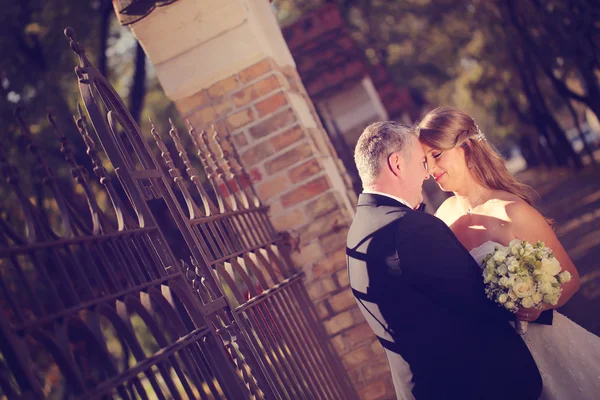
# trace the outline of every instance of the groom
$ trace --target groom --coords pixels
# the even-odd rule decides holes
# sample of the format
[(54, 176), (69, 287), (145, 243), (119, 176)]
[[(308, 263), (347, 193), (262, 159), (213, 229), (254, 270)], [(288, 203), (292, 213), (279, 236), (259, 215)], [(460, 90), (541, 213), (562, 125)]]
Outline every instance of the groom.
[(428, 176), (426, 159), (413, 128), (393, 122), (377, 122), (367, 127), (359, 139), (355, 151), (355, 161), (364, 189), (359, 198), (357, 212), (347, 238), (347, 260), (351, 287), (361, 310), (386, 352), (398, 399), (524, 399), (537, 399), (541, 393), (542, 381), (534, 361), (523, 341), (507, 323), (515, 317), (486, 298), (480, 268), (446, 225), (434, 216), (413, 210), (422, 202), (422, 183)]

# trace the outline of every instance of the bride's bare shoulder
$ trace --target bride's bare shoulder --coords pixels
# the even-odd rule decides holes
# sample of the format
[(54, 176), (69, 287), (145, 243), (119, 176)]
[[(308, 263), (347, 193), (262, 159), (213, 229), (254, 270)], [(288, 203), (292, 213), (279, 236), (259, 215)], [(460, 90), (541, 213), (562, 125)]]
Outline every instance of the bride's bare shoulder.
[(489, 203), (498, 211), (502, 211), (510, 221), (526, 221), (530, 218), (537, 220), (542, 216), (535, 208), (519, 197), (511, 193), (502, 191), (498, 191), (495, 195), (493, 200)]
[(522, 202), (526, 204), (528, 204), (518, 196), (509, 192), (508, 192), (501, 190), (495, 190), (492, 194), (492, 198), (497, 201), (504, 202), (505, 204)]

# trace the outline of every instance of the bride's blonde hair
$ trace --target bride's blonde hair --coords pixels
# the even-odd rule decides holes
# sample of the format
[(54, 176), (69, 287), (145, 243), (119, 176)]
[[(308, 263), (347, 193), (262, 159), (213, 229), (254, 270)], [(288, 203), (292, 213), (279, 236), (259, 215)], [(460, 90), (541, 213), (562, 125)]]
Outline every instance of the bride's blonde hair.
[(482, 185), (490, 189), (506, 191), (515, 195), (531, 205), (535, 197), (535, 191), (530, 187), (516, 180), (508, 171), (503, 160), (488, 143), (472, 117), (462, 111), (449, 107), (439, 107), (426, 114), (422, 121), (417, 124), (417, 129), (420, 141), (428, 146), (438, 150), (447, 150), (459, 147), (463, 148), (467, 164), (476, 180)]

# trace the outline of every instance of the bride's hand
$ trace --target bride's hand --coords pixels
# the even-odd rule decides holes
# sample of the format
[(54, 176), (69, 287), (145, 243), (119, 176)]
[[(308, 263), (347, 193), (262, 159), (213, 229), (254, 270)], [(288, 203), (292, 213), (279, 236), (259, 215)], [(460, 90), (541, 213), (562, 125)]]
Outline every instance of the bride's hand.
[(521, 320), (522, 321), (527, 321), (531, 322), (537, 320), (543, 310), (542, 309), (530, 308), (521, 308), (517, 311), (516, 315), (517, 319)]

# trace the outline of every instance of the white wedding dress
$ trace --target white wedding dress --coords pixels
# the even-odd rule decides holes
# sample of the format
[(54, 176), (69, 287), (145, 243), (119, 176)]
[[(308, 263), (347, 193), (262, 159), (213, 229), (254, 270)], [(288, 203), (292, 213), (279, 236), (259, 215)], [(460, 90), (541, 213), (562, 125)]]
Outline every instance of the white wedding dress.
[[(546, 325), (530, 323), (523, 338), (535, 360), (543, 380), (543, 391), (540, 399), (547, 400), (592, 400), (600, 399), (600, 337), (593, 334), (561, 314), (555, 311), (552, 325)], [(480, 266), (485, 256), (494, 251), (496, 246), (502, 246), (497, 243), (488, 241), (480, 246), (471, 250), (470, 253)], [(518, 365), (514, 371), (518, 374)]]

